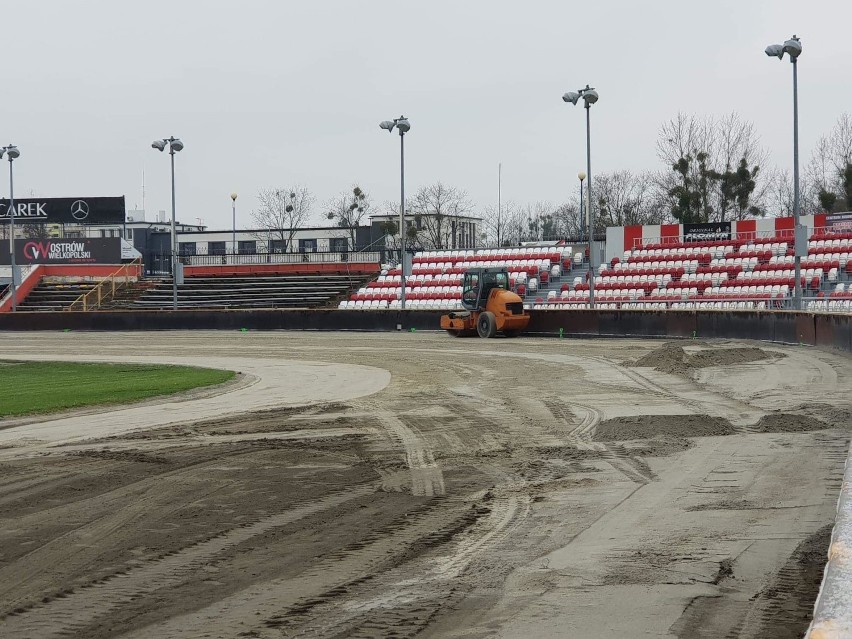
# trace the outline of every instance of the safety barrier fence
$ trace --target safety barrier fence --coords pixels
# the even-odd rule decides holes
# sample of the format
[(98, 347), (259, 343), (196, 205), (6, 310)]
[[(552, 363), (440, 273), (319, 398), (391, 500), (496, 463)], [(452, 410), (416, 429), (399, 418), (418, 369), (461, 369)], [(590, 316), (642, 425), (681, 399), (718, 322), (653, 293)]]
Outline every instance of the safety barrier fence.
[(813, 618), (806, 635), (806, 639), (838, 639), (852, 637), (852, 459), (847, 458), (845, 475), (838, 502), (836, 519), (828, 552), (828, 558), (819, 594), (815, 604)]

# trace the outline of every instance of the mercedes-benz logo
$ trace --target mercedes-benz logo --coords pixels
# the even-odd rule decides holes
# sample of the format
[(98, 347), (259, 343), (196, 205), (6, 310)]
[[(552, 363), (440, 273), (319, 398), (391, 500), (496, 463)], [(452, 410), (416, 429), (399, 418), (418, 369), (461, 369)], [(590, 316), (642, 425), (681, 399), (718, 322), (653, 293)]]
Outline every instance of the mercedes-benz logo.
[(78, 200), (73, 202), (71, 206), (71, 213), (73, 218), (79, 221), (81, 221), (87, 218), (89, 213), (89, 206), (84, 200)]

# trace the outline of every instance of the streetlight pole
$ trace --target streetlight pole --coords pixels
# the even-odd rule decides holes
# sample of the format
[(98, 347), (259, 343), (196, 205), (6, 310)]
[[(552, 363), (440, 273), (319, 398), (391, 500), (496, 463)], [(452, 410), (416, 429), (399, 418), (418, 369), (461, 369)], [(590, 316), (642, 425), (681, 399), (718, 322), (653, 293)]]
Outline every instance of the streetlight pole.
[(585, 215), (585, 210), (583, 192), (584, 181), (586, 177), (586, 172), (580, 171), (577, 176), (580, 182), (580, 222), (581, 240), (583, 239), (584, 231), (586, 231), (587, 227)]
[(5, 153), (8, 157), (9, 165), (9, 179), (10, 185), (9, 206), (8, 210), (9, 216), (10, 233), (9, 240), (10, 257), (11, 279), (11, 291), (12, 311), (15, 312), (17, 308), (17, 283), (16, 273), (17, 269), (14, 243), (15, 233), (14, 221), (15, 213), (14, 197), (13, 176), (13, 160), (20, 156), (20, 152), (15, 145), (10, 144), (4, 147), (0, 147), (0, 159)]
[(798, 101), (797, 78), (797, 60), (802, 51), (802, 46), (799, 38), (795, 35), (782, 45), (770, 45), (765, 50), (766, 55), (783, 60), (784, 53), (788, 54), (793, 67), (793, 140), (794, 162), (794, 203), (793, 207), (795, 252), (794, 257), (794, 277), (795, 281), (793, 305), (795, 310), (802, 310), (801, 261), (802, 254), (807, 254), (807, 234), (801, 231), (800, 220), (800, 190), (799, 167), (798, 132)]
[[(235, 204), (237, 197), (237, 193), (233, 191), (230, 195), (232, 202), (232, 251), (235, 255), (237, 252), (236, 229), (236, 215)], [(269, 247), (267, 247), (267, 251), (269, 252)]]
[(405, 254), (405, 238), (406, 234), (405, 221), (405, 194), (404, 151), (404, 135), (401, 130), (399, 135), (400, 141), (400, 219), (399, 223), (400, 233), (400, 237), (401, 289), (400, 301), (401, 310), (405, 310), (405, 300), (406, 284), (405, 279), (407, 276)]
[(502, 235), (502, 208), (501, 204), (502, 188), (502, 161), (498, 165), (498, 207), (496, 243), (500, 246), (503, 238)]
[(176, 207), (175, 198), (175, 181), (174, 158), (175, 152), (173, 148), (170, 148), (171, 180), (171, 246), (172, 250), (173, 300), (173, 310), (177, 310), (177, 266), (178, 264), (176, 234), (176, 216), (175, 211)]
[[(799, 150), (798, 145), (798, 103), (797, 80), (797, 57), (792, 57), (793, 79), (793, 104), (794, 136), (794, 237), (800, 226), (800, 217), (801, 213), (800, 204)], [(801, 253), (802, 247), (796, 245), (794, 256), (794, 271), (795, 283), (794, 294), (795, 300), (794, 305), (796, 310), (802, 310), (802, 304), (801, 261)], [(806, 252), (807, 245), (803, 248)]]
[(382, 121), (379, 127), (390, 132), (396, 127), (398, 129), (400, 138), (400, 186), (401, 190), (400, 201), (399, 233), (400, 239), (400, 257), (401, 279), (400, 308), (405, 311), (406, 283), (405, 244), (406, 229), (405, 228), (405, 197), (404, 148), (404, 136), (410, 129), (410, 123), (403, 115), (391, 121)]
[(594, 279), (595, 277), (594, 259), (593, 242), (593, 215), (591, 203), (592, 203), (592, 180), (590, 150), (590, 104), (587, 100), (585, 106), (586, 111), (587, 137), (587, 177), (588, 181), (587, 196), (589, 200), (588, 213), (588, 238), (589, 260), (590, 309), (594, 309), (595, 305)]
[(594, 309), (595, 305), (594, 296), (594, 265), (593, 234), (594, 222), (592, 202), (592, 181), (590, 143), (590, 106), (598, 101), (599, 96), (596, 90), (588, 85), (576, 92), (567, 92), (562, 97), (563, 101), (570, 102), (575, 105), (582, 98), (585, 104), (586, 114), (587, 169), (586, 170), (588, 182), (587, 190), (588, 206), (588, 226), (589, 274), (590, 308)]
[(175, 178), (174, 161), (175, 153), (180, 151), (185, 147), (180, 139), (172, 137), (154, 141), (151, 146), (156, 149), (163, 151), (168, 143), (169, 148), (171, 171), (171, 202), (172, 206), (171, 215), (171, 256), (173, 300), (173, 310), (177, 310), (178, 305), (177, 302), (178, 295), (177, 288), (177, 274), (178, 268), (176, 230)]

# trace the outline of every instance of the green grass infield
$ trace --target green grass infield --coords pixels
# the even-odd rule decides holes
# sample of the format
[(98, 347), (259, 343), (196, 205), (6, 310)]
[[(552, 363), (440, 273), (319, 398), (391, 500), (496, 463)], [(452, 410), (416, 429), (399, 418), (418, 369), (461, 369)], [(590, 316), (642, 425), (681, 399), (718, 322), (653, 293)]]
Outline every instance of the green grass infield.
[(0, 396), (0, 418), (47, 413), (95, 405), (120, 404), (183, 392), (191, 389), (223, 383), (236, 377), (234, 371), (167, 365), (80, 363), (62, 362), (29, 362), (0, 360), (0, 378), (2, 385)]

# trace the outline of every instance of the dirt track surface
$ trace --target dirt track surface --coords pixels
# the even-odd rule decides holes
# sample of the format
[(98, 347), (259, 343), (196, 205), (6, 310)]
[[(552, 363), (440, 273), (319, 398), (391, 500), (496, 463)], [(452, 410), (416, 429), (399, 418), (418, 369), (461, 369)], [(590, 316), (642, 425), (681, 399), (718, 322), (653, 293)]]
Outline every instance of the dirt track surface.
[[(453, 339), (442, 334), (166, 333), (0, 334), (0, 358), (154, 361), (226, 367), (242, 372), (238, 382), (221, 388), (143, 405), (0, 424), (0, 637), (88, 637), (585, 637), (800, 637), (809, 619), (847, 453), (852, 360), (806, 348), (720, 342), (683, 342), (683, 353), (648, 340)], [(674, 356), (677, 366), (654, 370)]]

